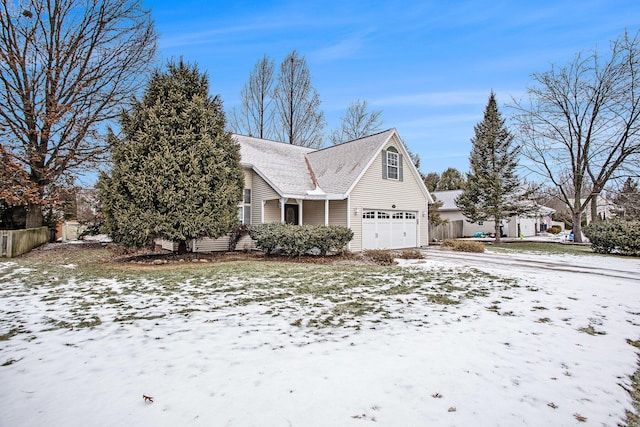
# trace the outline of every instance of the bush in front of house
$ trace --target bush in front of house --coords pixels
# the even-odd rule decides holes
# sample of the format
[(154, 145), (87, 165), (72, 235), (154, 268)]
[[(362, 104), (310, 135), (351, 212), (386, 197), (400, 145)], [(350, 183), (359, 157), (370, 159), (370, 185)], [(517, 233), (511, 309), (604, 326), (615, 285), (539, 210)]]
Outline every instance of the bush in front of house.
[(452, 248), (454, 251), (467, 252), (481, 253), (485, 250), (483, 242), (474, 241), (460, 240), (455, 240)]
[(387, 266), (395, 264), (395, 258), (390, 250), (382, 249), (373, 249), (371, 250), (366, 250), (363, 252), (363, 256), (368, 259), (369, 259), (375, 263), (380, 265)]
[(404, 259), (410, 260), (411, 259), (423, 259), (424, 257), (421, 251), (417, 249), (405, 249), (400, 252), (399, 258)]
[(548, 233), (555, 234), (559, 234), (562, 230), (563, 229), (559, 226), (557, 224), (546, 229), (547, 234)]
[(453, 248), (455, 245), (456, 240), (454, 239), (446, 239), (442, 241), (441, 246), (442, 247), (449, 248)]
[(318, 249), (318, 254), (323, 256), (332, 251), (342, 251), (353, 237), (352, 229), (340, 226), (302, 225), (295, 225), (275, 223), (250, 226), (249, 235), (256, 243), (257, 248), (263, 251), (268, 255), (277, 250), (283, 255), (291, 257), (299, 257), (308, 253), (314, 249)]
[(628, 255), (640, 256), (640, 221), (609, 220), (607, 221), (600, 221), (591, 223), (582, 230), (591, 243), (593, 250), (598, 253), (608, 254), (613, 252)]

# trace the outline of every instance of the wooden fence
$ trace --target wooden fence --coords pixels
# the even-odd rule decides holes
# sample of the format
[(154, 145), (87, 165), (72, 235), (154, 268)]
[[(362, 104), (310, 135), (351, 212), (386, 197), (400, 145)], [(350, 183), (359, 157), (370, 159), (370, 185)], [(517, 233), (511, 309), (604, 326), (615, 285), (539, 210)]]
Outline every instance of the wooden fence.
[(32, 249), (49, 241), (49, 230), (47, 226), (38, 228), (18, 230), (0, 230), (0, 257), (5, 257), (10, 258), (18, 256), (30, 251)]
[(463, 220), (457, 220), (455, 221), (449, 221), (448, 223), (442, 224), (436, 227), (429, 225), (429, 239), (432, 241), (436, 240), (441, 241), (447, 239), (453, 239), (463, 237)]

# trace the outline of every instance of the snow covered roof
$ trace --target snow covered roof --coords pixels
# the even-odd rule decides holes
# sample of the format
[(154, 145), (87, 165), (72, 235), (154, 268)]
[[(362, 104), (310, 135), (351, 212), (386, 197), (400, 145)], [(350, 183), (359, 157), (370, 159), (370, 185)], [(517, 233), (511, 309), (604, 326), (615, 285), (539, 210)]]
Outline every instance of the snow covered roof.
[(311, 164), (319, 185), (325, 192), (345, 195), (368, 166), (373, 158), (384, 146), (396, 129), (390, 129), (383, 132), (309, 153), (307, 156)]
[(455, 211), (459, 210), (455, 203), (455, 198), (459, 196), (462, 192), (462, 190), (450, 190), (448, 191), (436, 191), (432, 192), (432, 196), (433, 196), (436, 202), (442, 202), (443, 206), (438, 211)]
[(240, 146), (241, 162), (245, 167), (251, 167), (283, 197), (344, 199), (385, 144), (397, 132), (394, 128), (376, 134), (319, 150), (278, 142), (240, 135), (233, 135)]
[[(462, 192), (462, 190), (451, 190), (447, 191), (436, 191), (431, 194), (436, 200), (438, 202), (442, 202), (443, 206), (438, 210), (443, 212), (448, 211), (459, 211), (459, 208), (455, 205), (455, 200)], [(525, 202), (536, 206), (537, 210), (533, 215), (546, 215), (550, 214), (555, 213), (555, 210), (549, 207), (537, 204), (532, 200), (528, 200)]]
[(234, 135), (235, 140), (240, 144), (241, 162), (244, 166), (252, 167), (282, 196), (295, 196), (305, 195), (307, 192), (317, 190), (305, 161), (305, 155), (315, 150), (314, 149), (278, 142), (240, 135)]

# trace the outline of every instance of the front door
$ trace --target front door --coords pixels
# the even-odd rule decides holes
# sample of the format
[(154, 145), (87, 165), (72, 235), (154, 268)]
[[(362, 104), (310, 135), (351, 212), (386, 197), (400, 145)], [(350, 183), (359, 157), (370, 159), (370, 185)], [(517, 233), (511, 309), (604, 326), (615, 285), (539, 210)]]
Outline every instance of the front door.
[(288, 224), (298, 225), (299, 217), (299, 213), (298, 208), (300, 207), (296, 204), (285, 204), (285, 223)]

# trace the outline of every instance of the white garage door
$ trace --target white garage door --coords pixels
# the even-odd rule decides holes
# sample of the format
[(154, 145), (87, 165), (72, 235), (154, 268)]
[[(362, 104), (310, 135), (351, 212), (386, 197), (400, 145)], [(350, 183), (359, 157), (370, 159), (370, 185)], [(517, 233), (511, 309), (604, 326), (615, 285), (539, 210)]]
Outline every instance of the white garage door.
[(417, 247), (417, 212), (386, 211), (380, 210), (364, 210), (363, 214), (362, 231), (362, 243), (363, 249), (391, 249)]

